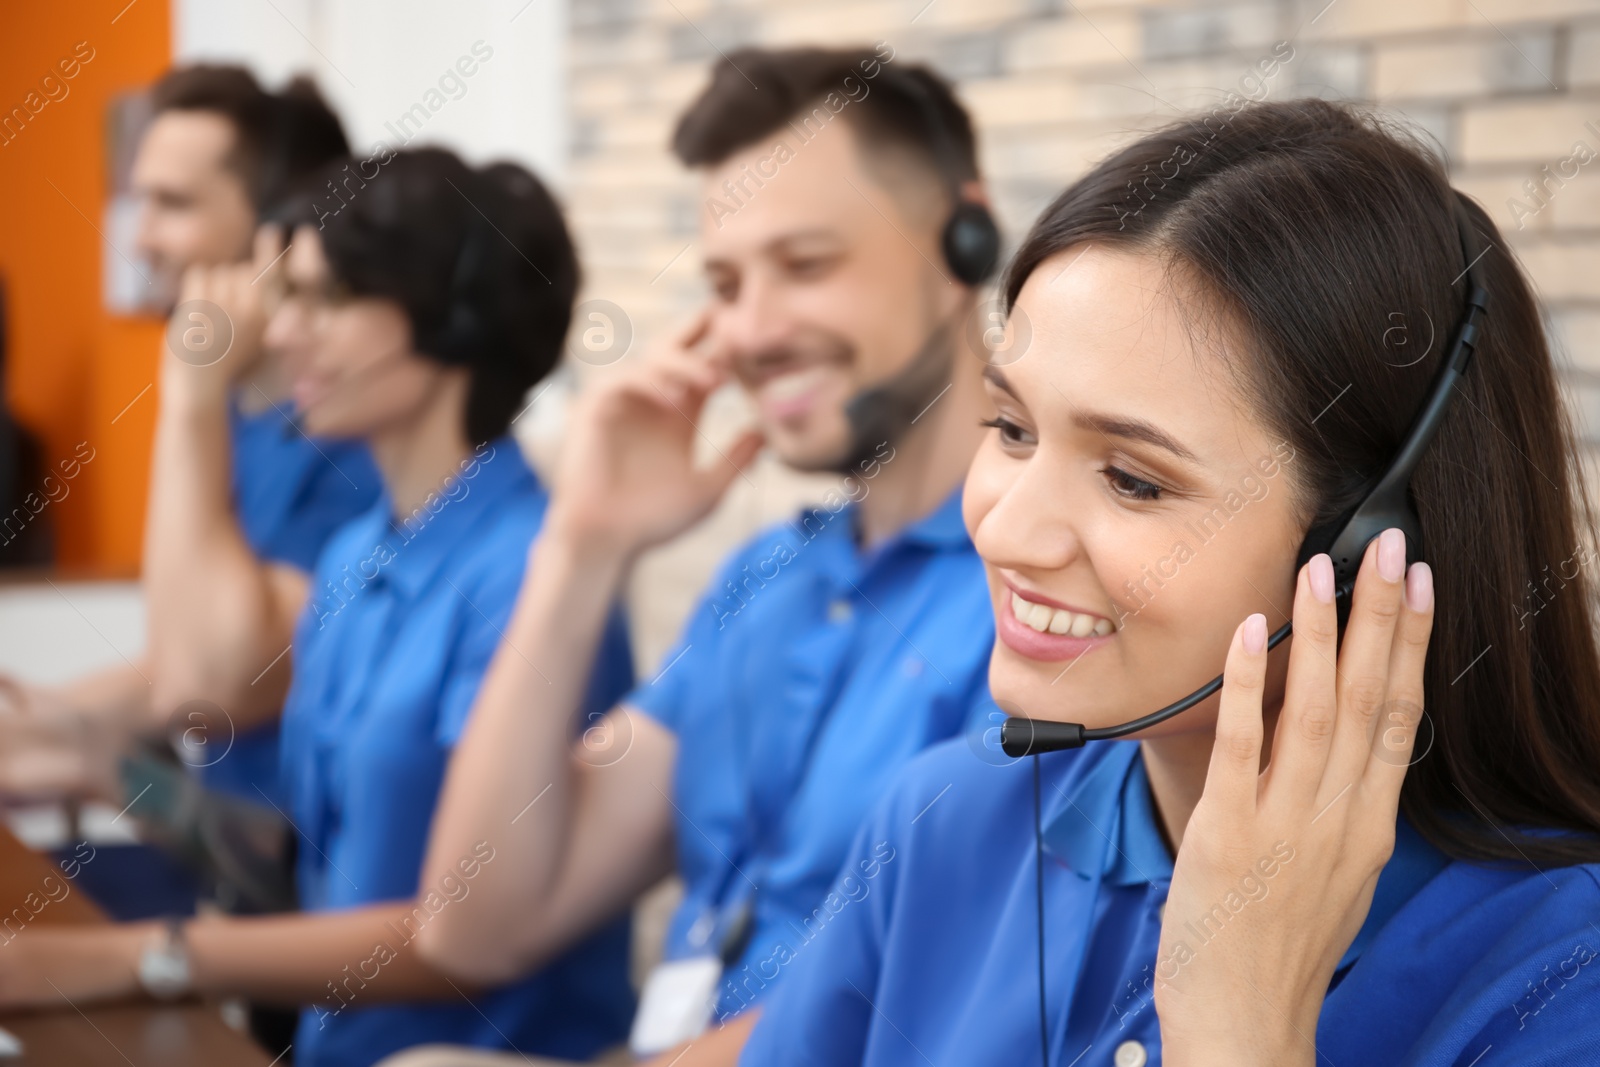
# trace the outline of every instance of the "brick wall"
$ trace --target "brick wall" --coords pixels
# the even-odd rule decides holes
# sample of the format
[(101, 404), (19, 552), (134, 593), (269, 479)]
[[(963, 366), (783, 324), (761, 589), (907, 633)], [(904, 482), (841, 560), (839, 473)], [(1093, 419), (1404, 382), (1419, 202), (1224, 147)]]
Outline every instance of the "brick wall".
[[(1250, 2), (1142, 4), (1095, 0), (766, 0), (760, 3), (720, 3), (715, 0), (573, 0), (568, 57), (573, 136), (567, 198), (587, 266), (586, 296), (610, 300), (628, 314), (636, 339), (629, 354), (701, 298), (694, 179), (680, 171), (665, 148), (676, 113), (698, 90), (717, 51), (743, 44), (891, 42), (900, 57), (927, 60), (956, 82), (979, 123), (983, 162), (1007, 236), (1014, 242), (1053, 194), (1116, 146), (1185, 109), (1215, 106), (1228, 90), (1276, 98), (1310, 94), (1375, 101), (1420, 126), (1444, 146), (1458, 186), (1479, 198), (1508, 237), (1544, 298), (1580, 422), (1591, 440), (1600, 440), (1600, 162), (1577, 162), (1600, 151), (1600, 0), (1254, 0)], [(634, 589), (641, 658), (652, 664), (720, 552), (759, 522), (783, 513), (819, 484), (792, 478), (768, 464), (741, 483), (706, 528), (646, 563)], [(1285, 40), (1294, 52), (1265, 86), (1243, 80)], [(1532, 178), (1547, 190), (1535, 199), (1524, 186)], [(718, 422), (737, 418), (731, 399)]]

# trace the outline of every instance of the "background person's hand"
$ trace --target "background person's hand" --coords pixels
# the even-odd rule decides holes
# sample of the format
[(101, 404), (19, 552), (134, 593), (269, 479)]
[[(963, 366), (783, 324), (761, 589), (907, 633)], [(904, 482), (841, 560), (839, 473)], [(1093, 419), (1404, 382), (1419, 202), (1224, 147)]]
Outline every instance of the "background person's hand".
[(0, 715), (25, 715), (37, 718), (51, 718), (63, 716), (71, 710), (68, 702), (57, 689), (28, 682), (10, 673), (0, 672)]
[(266, 324), (282, 292), (284, 238), (281, 228), (268, 224), (257, 230), (251, 258), (234, 264), (194, 264), (184, 271), (177, 305), (168, 328), (163, 365), (168, 383), (218, 393), (247, 373), (259, 360)]
[[(0, 1008), (64, 1008), (139, 995), (138, 961), (144, 945), (160, 931), (157, 923), (94, 925), (74, 928), (42, 926), (32, 922), (6, 932), (10, 940), (0, 940)], [(81, 891), (59, 875), (37, 889), (32, 904), (41, 916), (61, 898), (63, 885), (71, 892)]]
[(553, 487), (550, 525), (585, 548), (627, 557), (682, 533), (709, 513), (742, 470), (754, 459), (762, 444), (761, 434), (751, 430), (718, 449), (707, 465), (697, 465), (698, 423), (708, 398), (727, 380), (726, 362), (696, 351), (708, 332), (709, 313), (701, 312), (677, 337), (653, 350), (638, 367), (615, 373), (590, 388), (575, 404)]
[(1319, 555), (1302, 568), (1297, 583), (1286, 692), (1267, 769), (1260, 771), (1267, 632), (1265, 617), (1255, 614), (1238, 627), (1228, 656), (1214, 746), (1202, 797), (1183, 833), (1164, 917), (1154, 989), (1166, 1063), (1173, 1067), (1217, 1063), (1256, 1065), (1314, 1064), (1316, 1025), (1333, 971), (1366, 917), (1379, 874), (1392, 853), (1400, 790), (1422, 712), (1424, 664), (1433, 620), (1432, 574), (1426, 564), (1416, 564), (1406, 576), (1404, 536), (1390, 529), (1365, 554), (1342, 647), (1338, 644), (1331, 561)]
[(116, 722), (92, 720), (75, 709), (54, 689), (30, 684), (9, 675), (0, 675), (0, 800), (14, 803), (53, 801), (65, 799), (99, 799), (116, 803), (122, 792), (117, 770), (119, 755), (130, 739)]

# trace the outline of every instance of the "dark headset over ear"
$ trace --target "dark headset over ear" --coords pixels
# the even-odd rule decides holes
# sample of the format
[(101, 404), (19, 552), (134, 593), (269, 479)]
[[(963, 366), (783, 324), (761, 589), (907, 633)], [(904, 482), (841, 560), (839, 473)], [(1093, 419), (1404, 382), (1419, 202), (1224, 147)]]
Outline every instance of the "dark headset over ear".
[(469, 202), (462, 238), (453, 269), (442, 323), (426, 337), (418, 339), (418, 350), (452, 366), (469, 366), (477, 356), (497, 343), (488, 324), (473, 298), (488, 264), (488, 223)]
[[(1355, 581), (1366, 546), (1387, 528), (1399, 528), (1405, 533), (1408, 565), (1422, 557), (1423, 540), (1420, 521), (1409, 493), (1410, 481), (1423, 454), (1436, 436), (1460, 382), (1471, 363), (1487, 315), (1488, 297), (1475, 230), (1459, 193), (1452, 193), (1457, 228), (1467, 266), (1462, 272), (1468, 283), (1467, 304), (1432, 388), (1407, 435), (1381, 477), (1354, 507), (1332, 520), (1309, 530), (1297, 558), (1297, 569), (1318, 553), (1329, 553), (1335, 573), (1335, 597), (1341, 631), (1348, 618)], [(1125, 737), (1176, 716), (1220, 690), (1224, 679), (1220, 676), (1169, 706), (1138, 719), (1114, 726), (1090, 729), (1081, 724), (1010, 716), (1001, 727), (1001, 748), (1013, 757), (1083, 746), (1088, 741)], [(1270, 635), (1268, 649), (1275, 647), (1292, 631), (1292, 619)]]
[[(869, 460), (878, 446), (904, 434), (948, 386), (950, 361), (953, 357), (950, 330), (953, 320), (944, 320), (934, 327), (910, 362), (896, 376), (854, 395), (844, 407), (851, 430), (851, 441), (834, 469), (847, 474)], [(953, 130), (939, 110), (923, 78), (911, 72), (884, 71), (917, 105), (930, 139), (938, 169), (954, 204), (941, 231), (941, 250), (949, 270), (964, 286), (976, 287), (992, 275), (998, 264), (1001, 240), (997, 224), (987, 206), (964, 198), (960, 187), (964, 169)]]
[(926, 85), (914, 72), (887, 71), (916, 103), (930, 138), (939, 172), (949, 191), (954, 206), (941, 231), (941, 247), (945, 261), (952, 274), (966, 286), (975, 287), (990, 278), (998, 266), (1001, 242), (999, 229), (988, 206), (963, 197), (960, 178), (964, 170), (954, 132), (934, 101)]
[(1399, 528), (1405, 533), (1408, 565), (1422, 558), (1423, 542), (1421, 525), (1409, 493), (1410, 480), (1421, 458), (1438, 431), (1458, 383), (1471, 363), (1486, 314), (1488, 296), (1480, 265), (1482, 253), (1473, 254), (1477, 241), (1466, 209), (1458, 200), (1456, 207), (1457, 228), (1468, 265), (1463, 272), (1468, 281), (1467, 306), (1435, 384), (1407, 436), (1380, 480), (1351, 511), (1308, 531), (1297, 560), (1297, 568), (1319, 553), (1328, 552), (1334, 566), (1336, 595), (1341, 629), (1349, 617), (1350, 599), (1366, 545), (1387, 528)]

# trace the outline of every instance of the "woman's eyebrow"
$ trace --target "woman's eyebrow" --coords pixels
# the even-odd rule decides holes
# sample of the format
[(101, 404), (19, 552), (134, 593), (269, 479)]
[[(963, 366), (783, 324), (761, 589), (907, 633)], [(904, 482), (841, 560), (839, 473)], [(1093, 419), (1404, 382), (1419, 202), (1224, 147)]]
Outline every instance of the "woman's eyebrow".
[(990, 364), (985, 367), (982, 375), (983, 379), (997, 389), (1007, 394), (1020, 403), (1021, 399), (1004, 374), (994, 364)]
[(1141, 441), (1170, 452), (1178, 457), (1191, 462), (1198, 462), (1198, 457), (1167, 434), (1152, 424), (1142, 420), (1090, 412), (1075, 412), (1074, 422), (1081, 427), (1093, 429), (1107, 436)]
[[(1137, 419), (1091, 412), (1073, 412), (1074, 423), (1082, 428), (1093, 429), (1106, 436), (1142, 441), (1170, 452), (1178, 457), (1191, 462), (1198, 462), (1198, 457), (1167, 434), (1149, 422)], [(983, 371), (984, 381), (1021, 403), (1022, 399), (1002, 371), (990, 364)]]

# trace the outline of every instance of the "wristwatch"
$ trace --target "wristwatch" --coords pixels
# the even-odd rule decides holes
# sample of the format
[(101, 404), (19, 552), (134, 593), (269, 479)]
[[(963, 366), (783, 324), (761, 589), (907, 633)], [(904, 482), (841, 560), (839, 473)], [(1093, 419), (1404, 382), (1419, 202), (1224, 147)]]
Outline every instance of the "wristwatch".
[(140, 984), (146, 993), (159, 1000), (174, 1000), (187, 994), (191, 989), (191, 969), (185, 937), (185, 920), (172, 918), (142, 949), (138, 962), (137, 973)]

